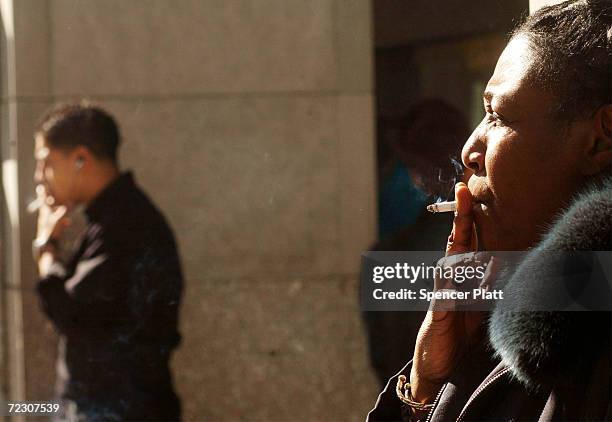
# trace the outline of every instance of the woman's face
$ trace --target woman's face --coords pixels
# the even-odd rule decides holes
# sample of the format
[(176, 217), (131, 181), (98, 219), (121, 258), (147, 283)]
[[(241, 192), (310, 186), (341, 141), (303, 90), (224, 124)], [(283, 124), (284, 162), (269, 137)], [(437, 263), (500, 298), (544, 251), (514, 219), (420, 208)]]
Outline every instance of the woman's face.
[(467, 183), (476, 203), (474, 210), (480, 248), (488, 250), (523, 250), (534, 245), (577, 190), (585, 182), (580, 170), (580, 150), (586, 127), (582, 122), (573, 123), (566, 131), (550, 116), (554, 101), (552, 96), (530, 84), (528, 77), (532, 61), (535, 57), (526, 38), (519, 36), (511, 41), (501, 55), (484, 94), (485, 117), (469, 138), (462, 151), (463, 164), (475, 171)]

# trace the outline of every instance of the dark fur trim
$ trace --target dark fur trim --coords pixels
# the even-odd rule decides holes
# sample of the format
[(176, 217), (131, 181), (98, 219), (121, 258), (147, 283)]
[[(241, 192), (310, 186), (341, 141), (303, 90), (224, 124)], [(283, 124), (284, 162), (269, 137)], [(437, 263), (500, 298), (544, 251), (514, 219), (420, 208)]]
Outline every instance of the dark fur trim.
[[(557, 253), (561, 251), (607, 251), (611, 250), (612, 228), (612, 177), (603, 183), (591, 187), (577, 197), (571, 206), (557, 220), (540, 244), (526, 256), (509, 279), (504, 289), (504, 302), (494, 310), (489, 321), (489, 335), (490, 341), (497, 354), (510, 368), (514, 376), (529, 387), (535, 389), (551, 385), (561, 379), (578, 379), (593, 363), (605, 348), (610, 346), (610, 312), (526, 312), (508, 311), (508, 309), (530, 309), (529, 305), (537, 306), (538, 300), (555, 294), (561, 289), (580, 288), (581, 279), (567, 276), (568, 271), (585, 264), (581, 261), (567, 263), (567, 255)], [(610, 293), (607, 283), (601, 283), (603, 295)]]

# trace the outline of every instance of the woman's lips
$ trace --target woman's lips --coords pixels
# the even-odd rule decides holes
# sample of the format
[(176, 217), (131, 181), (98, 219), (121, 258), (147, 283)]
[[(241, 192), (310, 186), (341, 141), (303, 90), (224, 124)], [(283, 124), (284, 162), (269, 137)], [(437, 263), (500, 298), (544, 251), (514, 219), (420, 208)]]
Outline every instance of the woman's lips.
[(480, 190), (476, 191), (469, 190), (472, 194), (472, 199), (473, 203), (486, 204), (490, 202), (490, 194), (488, 194), (488, 192)]
[(490, 201), (486, 198), (480, 196), (476, 196), (472, 198), (473, 204), (473, 209), (476, 211), (485, 211), (489, 209), (491, 201)]
[(491, 201), (474, 199), (473, 202), (473, 209), (476, 215), (477, 214), (486, 215), (490, 215), (492, 211), (491, 208)]
[(476, 205), (487, 205), (491, 203), (490, 199), (492, 196), (490, 191), (485, 181), (481, 178), (476, 177), (472, 176), (468, 182), (468, 188), (472, 196), (473, 203)]

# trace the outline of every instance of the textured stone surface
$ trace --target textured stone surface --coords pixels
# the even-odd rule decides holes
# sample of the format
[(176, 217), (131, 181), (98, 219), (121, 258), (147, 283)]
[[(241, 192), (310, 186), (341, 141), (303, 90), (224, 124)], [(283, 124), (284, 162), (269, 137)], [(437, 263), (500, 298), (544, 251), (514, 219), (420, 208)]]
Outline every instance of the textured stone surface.
[(339, 271), (337, 264), (342, 252), (340, 241), (338, 208), (341, 182), (338, 178), (338, 130), (336, 120), (336, 101), (332, 98), (284, 98), (193, 100), (136, 103), (128, 102), (111, 102), (107, 104), (120, 119), (126, 140), (122, 155), (126, 166), (135, 170), (138, 179), (159, 204), (171, 221), (178, 236), (185, 263), (191, 271), (211, 277), (248, 276), (259, 274), (309, 274)]
[(54, 389), (56, 376), (55, 368), (58, 346), (56, 332), (52, 324), (42, 312), (39, 303), (38, 296), (33, 289), (25, 289), (21, 292), (24, 318), (23, 318), (25, 357), (26, 394), (27, 400), (50, 400), (54, 398)]
[(341, 182), (339, 211), (339, 223), (341, 227), (341, 235), (343, 255), (339, 263), (344, 273), (351, 273), (359, 269), (361, 253), (369, 247), (375, 238), (377, 212), (375, 194), (376, 189), (374, 177), (375, 171), (375, 148), (372, 139), (374, 139), (372, 116), (373, 112), (372, 99), (370, 95), (343, 95), (337, 99), (337, 116), (339, 151), (339, 178)]
[(274, 0), (172, 0), (110, 0), (102, 2), (94, 0), (51, 0), (53, 67), (53, 87), (56, 94), (147, 95), (188, 95), (205, 92), (258, 92), (276, 90), (294, 91), (332, 89), (336, 79), (333, 33), (333, 0), (296, 1)]
[(335, 13), (336, 19), (335, 23), (336, 33), (338, 73), (338, 90), (345, 93), (368, 93), (372, 91), (373, 76), (372, 49), (372, 21), (371, 12), (372, 2), (368, 1), (342, 0), (335, 0)]
[[(181, 323), (184, 340), (173, 361), (177, 387), (183, 399), (185, 420), (361, 420), (375, 400), (377, 384), (369, 370), (357, 301), (356, 280), (360, 252), (374, 239), (375, 219), (370, 5), (368, 1), (316, 0), (308, 2), (277, 0), (248, 1), (244, 0), (108, 0), (28, 0), (18, 5), (20, 43), (18, 106), (19, 120), (20, 202), (23, 207), (33, 195), (31, 131), (38, 116), (51, 101), (87, 96), (107, 106), (119, 119), (125, 139), (120, 158), (171, 221), (179, 242), (187, 281)], [(22, 281), (27, 399), (48, 399), (53, 388), (56, 339), (33, 294), (34, 268), (31, 264), (29, 243), (34, 234), (34, 217), (22, 214)], [(26, 57), (28, 45), (41, 56)]]
[(179, 390), (189, 399), (184, 402), (186, 419), (221, 420), (361, 420), (376, 398), (375, 383), (366, 366), (359, 316), (355, 307), (357, 294), (355, 281), (347, 278), (330, 277), (311, 279), (294, 277), (280, 280), (271, 278), (261, 279), (225, 280), (221, 283), (192, 279), (189, 284), (182, 318), (185, 341), (174, 359)]
[(33, 96), (47, 95), (51, 93), (51, 83), (52, 68), (49, 64), (52, 56), (51, 39), (51, 31), (49, 17), (49, 0), (19, 0), (14, 8), (14, 25), (18, 30), (15, 35), (16, 68), (19, 69), (17, 76), (17, 93), (21, 96)]

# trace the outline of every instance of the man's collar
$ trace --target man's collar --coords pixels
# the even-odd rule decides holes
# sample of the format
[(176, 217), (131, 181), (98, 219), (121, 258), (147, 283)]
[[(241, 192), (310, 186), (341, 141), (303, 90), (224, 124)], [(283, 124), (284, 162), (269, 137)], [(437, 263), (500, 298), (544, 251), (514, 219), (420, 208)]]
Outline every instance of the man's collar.
[(127, 171), (122, 173), (96, 196), (90, 204), (86, 207), (85, 212), (90, 220), (96, 220), (117, 206), (117, 201), (121, 201), (124, 192), (131, 190), (135, 184), (132, 172)]

